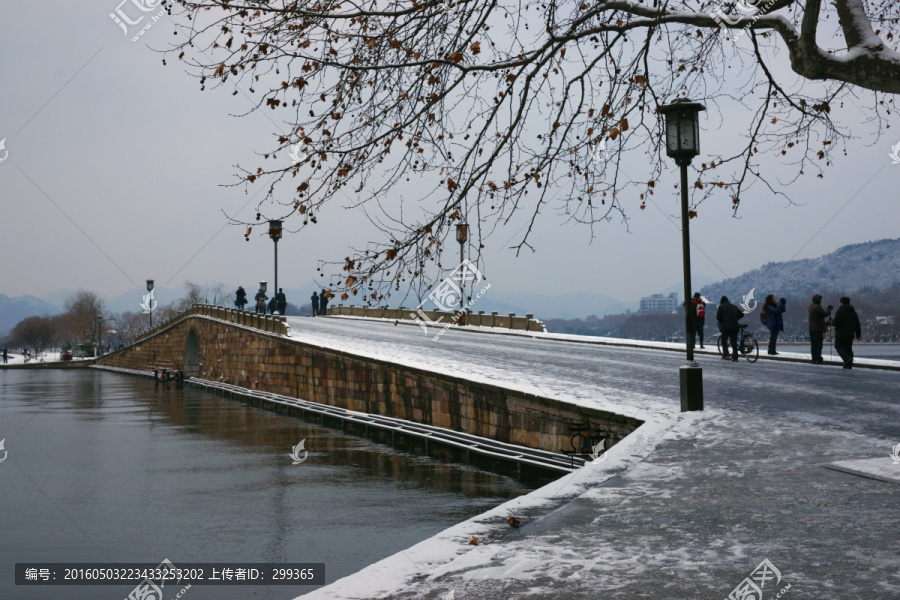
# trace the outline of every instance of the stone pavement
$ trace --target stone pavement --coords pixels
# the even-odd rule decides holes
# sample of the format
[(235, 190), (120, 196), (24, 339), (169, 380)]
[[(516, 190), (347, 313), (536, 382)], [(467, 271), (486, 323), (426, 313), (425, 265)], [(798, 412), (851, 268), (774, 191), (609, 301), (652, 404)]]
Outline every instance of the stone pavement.
[[(900, 549), (897, 545), (900, 486), (825, 469), (822, 465), (852, 455), (885, 455), (890, 449), (852, 435), (838, 435), (812, 426), (724, 412), (685, 419), (669, 431), (647, 458), (547, 514), (524, 517), (521, 529), (477, 548), (460, 545), (460, 568), (442, 564), (438, 575), (397, 591), (391, 598), (439, 598), (452, 588), (456, 598), (627, 599), (723, 599), (766, 558), (781, 571), (782, 582), (762, 589), (767, 600), (790, 583), (788, 598), (830, 598), (869, 599), (900, 598)], [(482, 553), (475, 565), (468, 566), (465, 554)], [(495, 537), (506, 533), (502, 527), (495, 527)]]

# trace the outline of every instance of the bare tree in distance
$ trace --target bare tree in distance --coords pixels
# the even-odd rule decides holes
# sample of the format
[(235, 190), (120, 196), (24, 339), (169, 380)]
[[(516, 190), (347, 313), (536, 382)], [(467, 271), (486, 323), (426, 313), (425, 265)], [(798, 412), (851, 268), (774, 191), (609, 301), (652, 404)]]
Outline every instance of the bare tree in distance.
[(187, 289), (185, 296), (172, 304), (176, 312), (181, 312), (190, 308), (196, 304), (205, 304), (222, 305), (232, 294), (226, 294), (222, 284), (202, 284), (186, 280), (185, 285)]
[(57, 329), (58, 319), (54, 317), (42, 316), (33, 316), (21, 320), (11, 331), (10, 336), (15, 343), (31, 350), (35, 358), (39, 357), (42, 352), (57, 341), (58, 334)]
[(97, 338), (97, 315), (106, 313), (104, 302), (97, 293), (85, 290), (79, 290), (67, 298), (64, 306), (65, 312), (61, 321), (63, 329), (59, 332), (62, 339), (78, 344), (89, 342), (94, 343)]
[[(784, 196), (783, 185), (808, 172), (819, 177), (863, 125), (857, 112), (844, 125), (833, 119), (848, 102), (866, 105), (873, 136), (895, 120), (893, 94), (900, 92), (900, 4), (894, 0), (776, 0), (721, 3), (717, 0), (609, 1), (388, 0), (360, 4), (339, 1), (177, 0), (171, 10), (176, 27), (175, 53), (199, 79), (200, 88), (219, 87), (254, 98), (253, 110), (265, 113), (273, 124), (274, 140), (257, 165), (241, 167), (236, 185), (264, 189), (255, 221), (245, 222), (247, 239), (273, 217), (298, 230), (316, 223), (329, 202), (361, 208), (383, 236), (355, 250), (342, 264), (343, 273), (331, 286), (345, 299), (356, 293), (372, 304), (457, 265), (454, 225), (466, 220), (474, 228), (469, 243), (478, 264), (488, 236), (515, 217), (525, 224), (512, 243), (517, 252), (529, 247), (536, 221), (550, 211), (591, 228), (644, 208), (670, 164), (664, 156), (659, 105), (684, 96), (705, 102), (734, 140), (734, 152), (694, 162), (691, 218), (707, 198), (725, 199), (736, 212), (749, 191)], [(396, 193), (409, 183), (421, 196), (403, 203)], [(625, 156), (643, 157), (641, 171), (626, 173)]]

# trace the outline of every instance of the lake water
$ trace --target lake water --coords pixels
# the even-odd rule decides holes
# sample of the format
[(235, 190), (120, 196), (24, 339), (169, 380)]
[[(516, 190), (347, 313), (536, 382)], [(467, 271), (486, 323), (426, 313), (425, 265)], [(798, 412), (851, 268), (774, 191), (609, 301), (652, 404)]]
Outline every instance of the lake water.
[[(0, 598), (20, 600), (122, 600), (134, 586), (15, 587), (12, 566), (18, 562), (160, 563), (165, 557), (175, 564), (191, 562), (325, 562), (328, 584), (535, 487), (509, 477), (396, 449), (380, 443), (218, 397), (193, 388), (155, 387), (152, 380), (92, 370), (0, 370), (0, 439), (6, 438), (7, 460), (0, 464)], [(192, 586), (184, 600), (290, 599), (312, 590), (307, 586)], [(309, 457), (300, 465), (291, 464), (290, 448), (304, 438)]]
[[(862, 343), (854, 342), (853, 346), (854, 356), (858, 358), (874, 358), (888, 360), (900, 360), (900, 344), (890, 344)], [(798, 352), (809, 351), (809, 343), (778, 343), (779, 348), (784, 347), (786, 351)], [(830, 353), (837, 360), (839, 358), (833, 347), (833, 344), (826, 341), (822, 354), (826, 356)], [(765, 349), (764, 345), (761, 341), (761, 351)]]

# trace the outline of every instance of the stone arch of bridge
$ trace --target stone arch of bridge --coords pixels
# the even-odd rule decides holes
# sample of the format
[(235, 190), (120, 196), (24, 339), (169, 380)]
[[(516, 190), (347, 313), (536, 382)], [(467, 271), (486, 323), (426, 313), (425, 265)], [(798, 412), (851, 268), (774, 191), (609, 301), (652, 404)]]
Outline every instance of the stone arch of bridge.
[(183, 370), (186, 377), (199, 377), (201, 373), (200, 346), (196, 329), (191, 328), (187, 336), (185, 344), (184, 355)]

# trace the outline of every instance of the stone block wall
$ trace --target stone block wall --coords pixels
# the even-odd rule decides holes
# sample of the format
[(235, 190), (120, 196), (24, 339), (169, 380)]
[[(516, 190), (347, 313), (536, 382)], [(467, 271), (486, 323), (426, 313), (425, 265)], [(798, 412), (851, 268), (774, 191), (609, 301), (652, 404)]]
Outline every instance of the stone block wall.
[(639, 420), (492, 385), (301, 343), (282, 336), (254, 330), (203, 315), (192, 315), (141, 342), (98, 359), (97, 364), (141, 370), (160, 365), (185, 371), (185, 355), (189, 336), (199, 353), (199, 377), (354, 410), (430, 424), (497, 440), (555, 452), (571, 449), (572, 428), (600, 429), (615, 443), (641, 424)]

